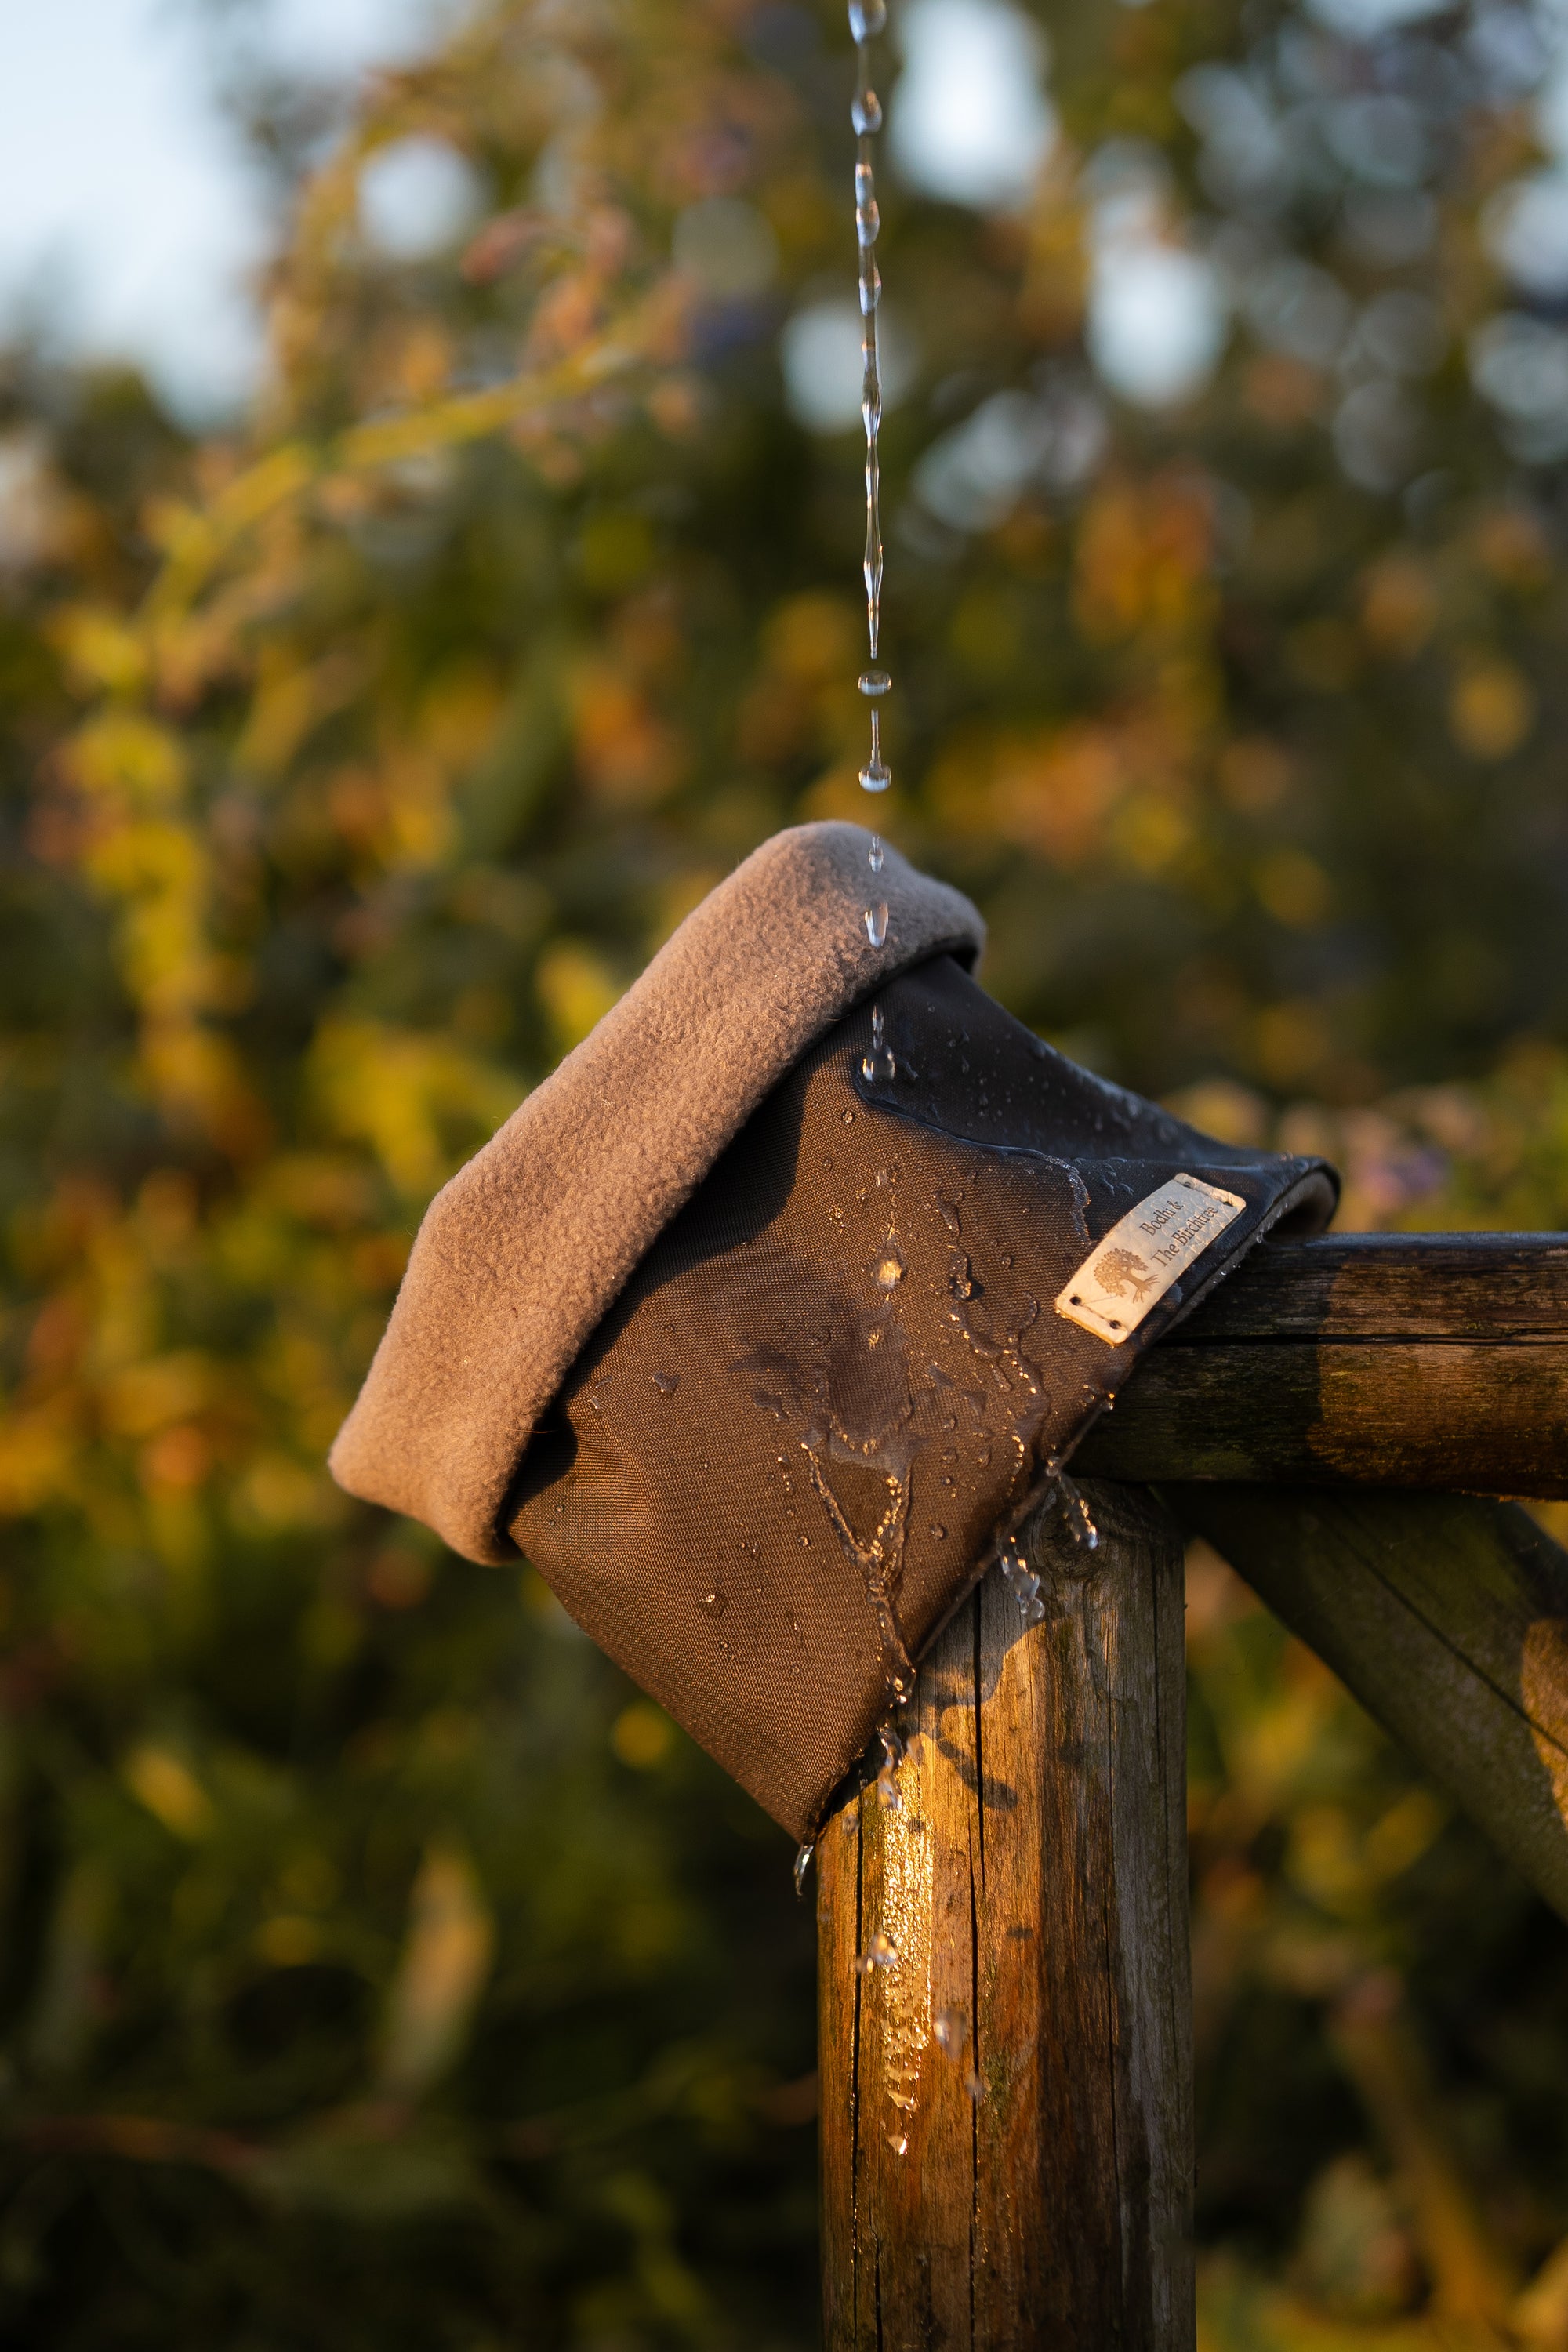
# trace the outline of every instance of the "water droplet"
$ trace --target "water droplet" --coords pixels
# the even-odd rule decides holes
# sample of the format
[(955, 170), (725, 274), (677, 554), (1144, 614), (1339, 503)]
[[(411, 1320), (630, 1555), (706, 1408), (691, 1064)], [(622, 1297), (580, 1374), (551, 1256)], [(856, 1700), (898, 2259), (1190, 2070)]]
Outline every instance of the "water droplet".
[(947, 1534), (947, 1528), (940, 1523), (932, 1522), (930, 1526), (929, 1531), (931, 1537), (938, 1540), (945, 1540)]
[(885, 861), (885, 850), (879, 836), (873, 833), (868, 855), (868, 864), (872, 873), (879, 873), (882, 870)]
[(793, 1874), (795, 1892), (798, 1899), (804, 1897), (806, 1874), (815, 1851), (815, 1841), (808, 1840), (802, 1843), (797, 1851), (793, 1866)]
[(960, 1211), (957, 1203), (946, 1198), (938, 1196), (935, 1201), (935, 1205), (945, 1227), (953, 1237), (960, 1237), (961, 1232)]
[(1040, 1577), (1031, 1570), (1021, 1545), (1015, 1542), (1002, 1548), (1000, 1562), (1004, 1576), (1017, 1601), (1020, 1615), (1025, 1625), (1031, 1626), (1043, 1621), (1046, 1613), (1044, 1605), (1038, 1598)]
[(906, 1271), (906, 1263), (894, 1237), (890, 1233), (882, 1246), (873, 1253), (867, 1264), (867, 1270), (877, 1286), (885, 1292), (892, 1291), (903, 1278)]
[(901, 2158), (907, 2153), (909, 2145), (908, 2135), (895, 2128), (887, 2134), (888, 2144), (894, 2154)]
[(879, 949), (886, 943), (889, 923), (889, 908), (883, 901), (874, 908), (867, 908), (864, 911), (863, 919), (868, 941), (874, 949)]
[(667, 1397), (675, 1393), (679, 1385), (679, 1375), (666, 1370), (655, 1370), (651, 1376), (653, 1384), (659, 1394)]
[(965, 2077), (963, 2087), (970, 2099), (977, 2105), (985, 2097), (985, 2085), (978, 2074), (972, 2069)]
[(882, 122), (882, 108), (875, 91), (868, 89), (855, 97), (851, 109), (852, 125), (859, 136), (872, 136), (880, 130)]
[(887, 0), (848, 0), (848, 21), (852, 37), (858, 45), (879, 36), (887, 26)]
[(862, 789), (871, 793), (880, 793), (888, 790), (891, 782), (891, 770), (880, 758), (874, 758), (858, 772), (858, 781)]
[(938, 2011), (933, 2023), (933, 2034), (939, 2047), (949, 2057), (956, 2058), (962, 2052), (967, 2036), (967, 2021), (963, 2012), (956, 2008), (945, 2008)]
[(699, 1596), (699, 1607), (711, 1618), (717, 1620), (721, 1617), (727, 1607), (727, 1597), (721, 1590), (713, 1589)]
[(900, 1958), (898, 1948), (891, 1937), (882, 1931), (877, 1931), (871, 1937), (865, 1952), (858, 1958), (855, 1964), (857, 1972), (864, 1977), (878, 1968), (892, 1968)]
[[(885, 1045), (884, 1017), (880, 1004), (873, 1007), (871, 1017), (871, 1051), (862, 1059), (862, 1075), (867, 1081), (890, 1081), (897, 1076), (897, 1065), (891, 1051)], [(878, 1176), (878, 1185), (885, 1187), (887, 1181), (885, 1171)]]
[(1058, 1458), (1053, 1455), (1044, 1465), (1046, 1475), (1057, 1483), (1042, 1498), (1042, 1508), (1056, 1507), (1074, 1547), (1091, 1553), (1099, 1549), (1100, 1535), (1085, 1497), (1071, 1479), (1062, 1471)]
[(858, 678), (858, 689), (863, 696), (873, 698), (881, 697), (889, 691), (892, 681), (887, 670), (879, 667), (870, 667), (862, 672)]
[(841, 1113), (841, 1122), (847, 1124), (853, 1123), (855, 1114), (852, 1109), (847, 1108)]

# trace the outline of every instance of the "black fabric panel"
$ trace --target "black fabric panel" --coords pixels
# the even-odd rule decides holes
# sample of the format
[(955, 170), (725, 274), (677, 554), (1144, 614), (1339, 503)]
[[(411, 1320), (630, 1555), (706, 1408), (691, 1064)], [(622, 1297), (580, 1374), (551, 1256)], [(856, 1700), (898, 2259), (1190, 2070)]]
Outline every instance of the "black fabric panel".
[[(843, 1021), (773, 1093), (652, 1249), (581, 1357), (522, 1466), (509, 1528), (575, 1620), (795, 1835), (805, 1835), (889, 1708), (907, 1657), (917, 1657), (1048, 1477), (1158, 1339), (1272, 1223), (1326, 1223), (1335, 1186), (1321, 1164), (1227, 1148), (1074, 1066), (1032, 1036), (945, 956), (895, 981)], [(1126, 1342), (1114, 1346), (1055, 1313), (1057, 1295), (1120, 1218), (1179, 1171), (1217, 1184), (1247, 1205)]]

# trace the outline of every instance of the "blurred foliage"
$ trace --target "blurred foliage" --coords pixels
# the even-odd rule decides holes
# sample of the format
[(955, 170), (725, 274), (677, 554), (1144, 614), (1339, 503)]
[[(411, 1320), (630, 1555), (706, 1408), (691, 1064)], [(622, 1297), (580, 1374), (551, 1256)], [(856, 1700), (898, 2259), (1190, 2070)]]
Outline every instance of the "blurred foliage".
[[(781, 822), (858, 809), (858, 437), (803, 429), (784, 401), (777, 336), (789, 315), (849, 293), (847, 33), (826, 0), (505, 0), (419, 66), (382, 78), (325, 152), (308, 92), (238, 91), (294, 210), (267, 287), (273, 372), (245, 427), (191, 440), (124, 379), (61, 376), (15, 352), (0, 390), (0, 761), (4, 795), (0, 1223), (4, 1235), (0, 1784), (0, 2330), (17, 2346), (273, 2347), (803, 2346), (815, 2338), (812, 1941), (779, 1835), (579, 1638), (533, 1576), (477, 1569), (334, 1492), (321, 1469), (432, 1190), (595, 1019), (704, 889)], [(1560, 785), (1565, 584), (1553, 314), (1502, 276), (1496, 224), (1529, 181), (1552, 24), (1501, 1), (1365, 31), (1270, 0), (1111, 0), (1051, 22), (1060, 136), (1026, 205), (994, 217), (889, 187), (884, 268), (915, 371), (885, 427), (895, 836), (985, 904), (994, 989), (1067, 1049), (1226, 1132), (1327, 1148), (1347, 1170), (1347, 1223), (1558, 1225), (1568, 1200), (1568, 812)], [(1194, 1813), (1205, 2335), (1210, 2352), (1568, 2343), (1568, 2000), (1561, 1929), (1209, 1557), (1194, 1562)], [(1142, 408), (1096, 383), (1095, 290), (1131, 236), (1202, 259), (1234, 322), (1213, 377), (1178, 403)], [(478, 217), (422, 250), (372, 234), (371, 174), (431, 145), (464, 163)]]

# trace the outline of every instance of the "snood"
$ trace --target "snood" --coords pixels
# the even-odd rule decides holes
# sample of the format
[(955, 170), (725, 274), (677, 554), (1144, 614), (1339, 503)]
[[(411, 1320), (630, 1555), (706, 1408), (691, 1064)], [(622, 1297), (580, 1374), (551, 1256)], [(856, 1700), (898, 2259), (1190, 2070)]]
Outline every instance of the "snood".
[[(845, 825), (780, 835), (717, 892), (669, 946), (624, 1002), (609, 1065), (648, 1045), (647, 997), (657, 1000), (655, 1059), (639, 1055), (614, 1169), (585, 1164), (574, 1108), (604, 1129), (605, 1037), (584, 1086), (568, 1063), (534, 1097), (432, 1206), (372, 1376), (333, 1452), (333, 1471), (353, 1491), (416, 1511), (481, 1558), (527, 1554), (576, 1622), (796, 1837), (810, 1835), (834, 1790), (912, 1687), (920, 1653), (998, 1555), (1026, 1612), (1035, 1581), (1016, 1535), (1026, 1516), (1053, 1497), (1090, 1568), (1096, 1530), (1066, 1471), (1074, 1447), (1157, 1341), (1269, 1229), (1317, 1230), (1333, 1211), (1336, 1181), (1321, 1162), (1227, 1147), (1064, 1058), (990, 999), (963, 968), (981, 933), (968, 902), (897, 864), (905, 922), (868, 972), (869, 950), (843, 956), (858, 919), (866, 835)], [(810, 1004), (740, 1076), (712, 1078), (713, 1046), (792, 992)], [(693, 1066), (709, 1070), (710, 1128), (708, 1153), (661, 1127), (661, 1097), (684, 1103)], [(745, 971), (725, 1013), (706, 983), (684, 1031), (678, 996), (721, 937)], [(581, 1193), (623, 1187), (642, 1168), (636, 1253)], [(552, 1186), (566, 1225), (552, 1318), (551, 1234), (517, 1230)], [(658, 1190), (660, 1166), (675, 1158), (688, 1180)], [(736, 898), (750, 945), (721, 919)], [(597, 1288), (581, 1263), (599, 1246)]]

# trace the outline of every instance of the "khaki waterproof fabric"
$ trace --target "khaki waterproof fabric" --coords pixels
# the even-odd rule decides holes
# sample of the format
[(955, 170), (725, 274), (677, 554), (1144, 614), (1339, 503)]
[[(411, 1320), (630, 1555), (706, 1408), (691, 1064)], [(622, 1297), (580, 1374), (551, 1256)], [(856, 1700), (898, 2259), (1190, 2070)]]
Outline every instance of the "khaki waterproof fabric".
[[(1321, 1163), (1232, 1150), (1067, 1062), (1005, 1013), (947, 956), (937, 957), (855, 1007), (784, 1076), (657, 1238), (579, 1355), (532, 1442), (507, 1509), (510, 1529), (574, 1617), (795, 1836), (805, 1836), (870, 1738), (907, 1669), (1043, 1489), (1070, 1501), (1056, 1468), (1156, 1340), (1274, 1223), (1320, 1226), (1332, 1211), (1335, 1181)], [(1116, 1255), (1099, 1247), (1124, 1215), (1180, 1172), (1215, 1185), (1244, 1206), (1127, 1339), (1114, 1345), (1056, 1311), (1058, 1293)], [(1123, 1259), (1111, 1279), (1142, 1279)]]
[[(891, 848), (879, 875), (868, 871), (868, 834), (844, 823), (795, 828), (766, 842), (691, 913), (615, 1008), (437, 1196), (423, 1221), (384, 1338), (330, 1457), (333, 1476), (353, 1494), (422, 1518), (470, 1559), (495, 1561), (515, 1557), (502, 1524), (503, 1504), (537, 1418), (638, 1261), (773, 1085), (847, 1009), (888, 978), (944, 949), (972, 962), (984, 940), (980, 916), (960, 893), (915, 871)], [(886, 909), (879, 945), (862, 919), (868, 903)]]

